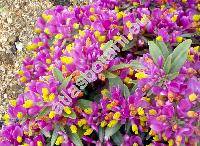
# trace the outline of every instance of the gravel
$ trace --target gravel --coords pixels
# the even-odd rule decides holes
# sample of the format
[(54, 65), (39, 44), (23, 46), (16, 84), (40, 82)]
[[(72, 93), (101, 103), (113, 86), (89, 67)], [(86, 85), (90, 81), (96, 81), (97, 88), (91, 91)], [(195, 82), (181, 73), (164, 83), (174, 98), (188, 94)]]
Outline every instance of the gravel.
[(23, 57), (31, 52), (25, 51), (24, 46), (30, 42), (34, 36), (33, 30), (37, 17), (41, 15), (43, 11), (47, 9), (52, 7), (52, 5), (49, 1), (39, 0), (0, 0), (0, 118), (7, 108), (9, 99), (17, 98), (18, 95), (23, 92), (23, 87), (19, 83), (15, 77), (16, 72), (18, 71), (21, 65)]

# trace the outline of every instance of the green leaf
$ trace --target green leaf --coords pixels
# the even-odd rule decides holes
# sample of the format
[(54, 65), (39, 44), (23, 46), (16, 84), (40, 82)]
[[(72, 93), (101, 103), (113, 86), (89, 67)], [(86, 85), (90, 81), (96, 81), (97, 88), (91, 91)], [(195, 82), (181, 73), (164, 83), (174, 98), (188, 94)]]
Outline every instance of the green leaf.
[(70, 81), (72, 77), (72, 75), (69, 76), (63, 80), (62, 84), (58, 87), (58, 91), (60, 91), (65, 88), (66, 88)]
[(104, 138), (105, 132), (104, 128), (100, 127), (99, 128), (99, 133), (98, 131), (99, 135), (99, 139), (102, 143)]
[(41, 132), (44, 136), (48, 138), (51, 137), (50, 132), (43, 129), (41, 129)]
[(42, 109), (39, 113), (36, 118), (41, 118), (43, 116), (47, 115), (51, 109), (50, 107), (46, 107), (42, 108)]
[(166, 44), (162, 41), (156, 41), (156, 43), (159, 47), (160, 48), (165, 60), (166, 60), (170, 53)]
[(64, 79), (62, 72), (58, 69), (56, 68), (53, 69), (53, 74), (56, 79), (62, 83)]
[(116, 145), (119, 146), (122, 144), (123, 140), (122, 133), (121, 135), (120, 131), (118, 131), (112, 136), (111, 137)]
[(184, 64), (187, 59), (188, 52), (192, 42), (193, 41), (189, 39), (187, 40), (186, 40), (180, 44), (176, 47), (172, 54), (172, 62), (171, 73), (178, 72), (179, 70)]
[(108, 139), (113, 135), (120, 129), (121, 125), (122, 124), (117, 123), (116, 125), (110, 128), (108, 126), (105, 130), (105, 139), (107, 140)]
[(134, 46), (134, 41), (132, 41), (127, 44), (124, 45), (126, 46), (122, 48), (122, 51), (126, 51), (130, 49)]
[(107, 71), (103, 73), (105, 76), (105, 78), (116, 78), (118, 76), (108, 71)]
[(164, 64), (164, 67), (163, 67), (167, 75), (169, 72), (170, 72), (172, 63), (172, 54), (170, 54), (167, 58)]
[(188, 33), (180, 35), (181, 37), (190, 38), (196, 34), (194, 33)]
[(119, 64), (111, 67), (109, 70), (114, 71), (121, 69), (128, 68), (139, 69), (143, 69), (144, 68), (137, 60), (133, 60), (132, 62), (128, 64), (124, 63)]
[(128, 87), (124, 84), (123, 90), (123, 94), (125, 98), (128, 98), (130, 96), (130, 92)]
[(167, 76), (169, 80), (174, 80), (179, 74), (179, 72), (175, 72), (175, 73), (170, 74)]
[(144, 67), (139, 61), (135, 60), (133, 60), (130, 64), (132, 65), (130, 66), (134, 68), (132, 69), (144, 69)]
[(108, 78), (109, 82), (109, 86), (111, 87), (116, 86), (120, 86), (121, 88), (125, 87), (123, 85), (122, 79), (121, 81), (120, 77), (116, 76), (118, 77), (112, 78)]
[(77, 136), (79, 135), (75, 133), (71, 133), (70, 135), (69, 133), (69, 136), (73, 143), (77, 146), (83, 146), (83, 144), (79, 136)]
[(72, 114), (68, 114), (64, 112), (63, 115), (63, 116), (67, 118), (76, 119), (76, 114), (73, 110), (71, 113)]
[(51, 146), (55, 146), (54, 145), (57, 139), (58, 135), (59, 128), (58, 125), (56, 125), (52, 135), (51, 142)]
[(109, 70), (114, 71), (121, 69), (132, 67), (131, 64), (128, 64), (122, 63), (111, 67)]
[(90, 108), (91, 106), (92, 101), (91, 101), (84, 99), (79, 99), (78, 102), (79, 107), (82, 109)]
[(157, 46), (153, 41), (149, 41), (148, 43), (149, 47), (149, 51), (152, 58), (153, 58), (154, 62), (154, 63), (158, 64), (157, 63), (159, 56), (162, 56), (164, 59), (164, 57), (160, 48), (160, 47)]

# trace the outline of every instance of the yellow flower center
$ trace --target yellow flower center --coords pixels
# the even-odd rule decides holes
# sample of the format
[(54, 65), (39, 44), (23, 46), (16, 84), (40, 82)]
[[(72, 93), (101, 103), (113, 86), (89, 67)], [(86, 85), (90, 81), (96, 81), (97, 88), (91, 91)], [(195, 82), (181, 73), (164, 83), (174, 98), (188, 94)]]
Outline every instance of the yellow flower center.
[(127, 27), (130, 28), (132, 27), (132, 23), (129, 21), (127, 21), (126, 24)]
[(73, 133), (77, 133), (77, 127), (75, 125), (71, 125), (70, 128), (71, 132)]
[(121, 117), (121, 113), (120, 112), (116, 112), (113, 116), (113, 119), (117, 120)]
[(55, 39), (58, 40), (63, 38), (63, 35), (61, 34), (56, 34)]
[(147, 78), (149, 76), (143, 72), (139, 72), (135, 74), (135, 77), (140, 80), (140, 79)]
[(180, 43), (183, 41), (183, 37), (178, 36), (177, 38), (176, 36), (176, 40), (179, 44)]
[(138, 115), (143, 116), (144, 114), (144, 109), (141, 107), (140, 107), (137, 109)]
[(138, 134), (138, 128), (136, 124), (133, 124), (132, 127), (132, 131), (136, 134)]
[(84, 133), (84, 135), (89, 135), (94, 131), (92, 130), (94, 129), (91, 128), (87, 129)]
[(22, 137), (20, 136), (17, 137), (17, 142), (20, 143), (22, 142)]
[(111, 120), (108, 124), (107, 126), (110, 128), (115, 126), (118, 122), (117, 120)]
[(23, 113), (22, 112), (18, 112), (17, 115), (18, 119), (22, 119), (23, 117)]
[(63, 136), (59, 136), (57, 139), (55, 144), (57, 145), (61, 145), (64, 141), (64, 137)]
[(74, 23), (73, 26), (74, 29), (78, 29), (79, 28), (79, 24), (78, 23)]
[(163, 41), (163, 37), (161, 36), (159, 36), (155, 39), (158, 41)]
[(71, 57), (62, 56), (64, 57), (60, 57), (62, 63), (68, 64), (72, 64), (73, 62), (73, 58)]
[(88, 108), (84, 109), (84, 112), (87, 114), (92, 114), (92, 112), (93, 112), (91, 108)]
[(33, 101), (31, 100), (26, 100), (24, 104), (23, 105), (24, 108), (31, 108), (33, 105)]
[(37, 141), (37, 146), (43, 146), (43, 145), (42, 141)]
[(55, 117), (56, 113), (55, 111), (50, 111), (49, 116), (50, 119), (53, 119)]
[(86, 124), (87, 123), (86, 119), (80, 119), (78, 122), (78, 126), (80, 127)]
[(189, 95), (189, 100), (192, 102), (196, 100), (197, 99), (197, 95), (194, 93), (193, 93)]
[(66, 114), (71, 114), (72, 112), (70, 108), (71, 107), (66, 106), (65, 105), (64, 110)]

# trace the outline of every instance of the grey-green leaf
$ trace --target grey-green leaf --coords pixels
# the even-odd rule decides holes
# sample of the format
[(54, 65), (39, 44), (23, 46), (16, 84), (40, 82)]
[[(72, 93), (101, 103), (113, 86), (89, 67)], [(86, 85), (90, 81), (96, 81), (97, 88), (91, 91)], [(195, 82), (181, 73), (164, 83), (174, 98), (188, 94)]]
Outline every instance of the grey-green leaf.
[(121, 69), (128, 68), (138, 69), (142, 69), (145, 68), (141, 65), (143, 64), (141, 64), (136, 60), (134, 60), (128, 64), (124, 63), (119, 64), (111, 67), (109, 70), (114, 71)]
[(43, 116), (47, 115), (51, 109), (50, 107), (45, 107), (42, 109), (41, 110), (37, 116), (37, 118), (41, 118)]
[(79, 135), (75, 133), (71, 133), (70, 135), (69, 133), (69, 136), (73, 143), (77, 146), (83, 146), (83, 144), (79, 136), (77, 136)]
[(156, 41), (156, 43), (160, 48), (165, 60), (166, 60), (170, 53), (166, 44), (162, 41)]
[(59, 69), (55, 68), (53, 68), (53, 74), (54, 76), (58, 81), (63, 82), (64, 78), (62, 73)]
[(160, 56), (164, 57), (160, 48), (160, 47), (157, 46), (153, 41), (149, 41), (148, 43), (149, 47), (149, 51), (151, 56), (156, 64), (157, 64), (157, 63), (159, 56)]
[(187, 40), (186, 40), (180, 44), (176, 47), (172, 54), (172, 62), (171, 73), (178, 72), (179, 70), (184, 64), (187, 59), (188, 52), (192, 42), (193, 41), (189, 39)]
[(172, 54), (170, 54), (167, 58), (164, 64), (164, 67), (163, 67), (167, 75), (169, 72), (170, 72), (172, 64)]
[(57, 139), (58, 135), (58, 129), (59, 131), (58, 125), (56, 125), (52, 135), (51, 142), (51, 146), (55, 146), (54, 145)]
[(130, 96), (130, 92), (128, 87), (124, 84), (123, 90), (123, 94), (125, 98), (128, 98)]
[(99, 135), (99, 139), (102, 143), (104, 138), (105, 132), (104, 128), (100, 127), (99, 128), (99, 133), (98, 131)]
[(66, 88), (70, 81), (72, 77), (72, 75), (69, 76), (63, 80), (62, 84), (58, 87), (58, 91), (60, 91), (65, 88)]
[(119, 146), (122, 144), (123, 140), (122, 133), (121, 135), (120, 131), (118, 131), (111, 137), (116, 145)]
[(105, 78), (116, 78), (118, 76), (108, 71), (107, 71), (103, 73), (105, 76)]
[(121, 126), (121, 124), (117, 123), (119, 124), (117, 124), (114, 126), (110, 128), (108, 126), (105, 130), (105, 139), (107, 140), (119, 130)]
[(78, 102), (78, 106), (82, 109), (90, 108), (91, 106), (92, 101), (84, 99), (79, 99)]

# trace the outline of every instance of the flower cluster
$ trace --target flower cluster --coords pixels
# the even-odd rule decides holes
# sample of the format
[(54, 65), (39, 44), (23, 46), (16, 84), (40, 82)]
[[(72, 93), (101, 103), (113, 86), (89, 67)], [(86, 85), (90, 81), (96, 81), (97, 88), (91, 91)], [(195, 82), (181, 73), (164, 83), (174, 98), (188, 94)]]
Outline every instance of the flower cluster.
[[(197, 2), (192, 0), (179, 2), (171, 1), (160, 1), (140, 3), (139, 1), (108, 1), (100, 0), (94, 4), (78, 7), (71, 7), (57, 6), (50, 10), (45, 11), (37, 21), (35, 29), (37, 37), (33, 39), (32, 43), (27, 45), (26, 49), (33, 52), (33, 56), (27, 56), (23, 61), (22, 68), (16, 76), (25, 87), (25, 91), (15, 100), (11, 100), (8, 111), (3, 118), (5, 123), (0, 132), (0, 145), (13, 146), (42, 146), (46, 145), (79, 146), (91, 144), (111, 146), (112, 145), (132, 146), (145, 145), (162, 145), (167, 144), (171, 146), (184, 144), (189, 145), (196, 145), (200, 137), (199, 125), (200, 79), (200, 59), (199, 46), (185, 38), (189, 37), (195, 40), (195, 35), (199, 33), (200, 26)], [(93, 64), (101, 57), (107, 49), (107, 41), (112, 40), (119, 43), (123, 41), (123, 36), (127, 36), (128, 44), (123, 45), (116, 44), (120, 51), (116, 57), (103, 66), (103, 71), (97, 75), (97, 79), (71, 98), (70, 95), (75, 92), (75, 85), (80, 76), (87, 70), (91, 69)], [(149, 41), (155, 39), (155, 42)], [(149, 53), (145, 52), (149, 49)]]

